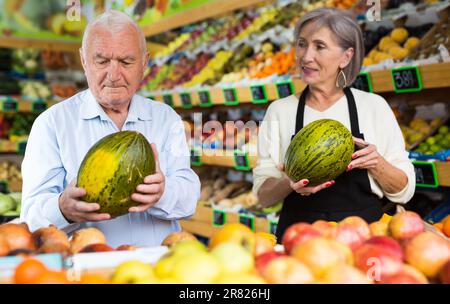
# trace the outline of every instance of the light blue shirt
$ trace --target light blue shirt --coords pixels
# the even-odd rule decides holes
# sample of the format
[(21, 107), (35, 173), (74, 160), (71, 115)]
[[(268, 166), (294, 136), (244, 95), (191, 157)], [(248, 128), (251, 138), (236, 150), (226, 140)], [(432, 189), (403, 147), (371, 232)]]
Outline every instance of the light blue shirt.
[(32, 231), (53, 224), (69, 233), (84, 227), (97, 227), (105, 234), (108, 244), (114, 247), (125, 244), (141, 246), (157, 246), (171, 232), (181, 230), (177, 220), (193, 216), (200, 193), (200, 180), (190, 166), (189, 150), (182, 121), (177, 113), (167, 105), (147, 99), (138, 95), (134, 95), (130, 104), (128, 116), (122, 130), (136, 130), (143, 134), (150, 143), (155, 143), (158, 151), (160, 167), (165, 177), (165, 189), (162, 197), (153, 207), (142, 213), (130, 213), (108, 221), (71, 224), (66, 220), (60, 210), (58, 200), (60, 195), (68, 184), (76, 178), (81, 163), (88, 150), (102, 137), (120, 131), (95, 99), (90, 90), (86, 90), (48, 109), (37, 118), (30, 133), (22, 166), (23, 184), (21, 220), (26, 222)]

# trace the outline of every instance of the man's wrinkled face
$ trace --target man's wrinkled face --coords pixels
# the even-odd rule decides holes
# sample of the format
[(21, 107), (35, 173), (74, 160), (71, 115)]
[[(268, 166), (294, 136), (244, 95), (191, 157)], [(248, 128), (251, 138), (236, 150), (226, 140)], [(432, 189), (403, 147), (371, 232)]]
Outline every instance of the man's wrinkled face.
[(139, 88), (143, 75), (144, 70), (147, 63), (148, 55), (142, 53), (139, 42), (139, 36), (135, 28), (130, 25), (125, 27), (119, 32), (111, 33), (107, 29), (100, 27), (95, 27), (91, 31), (85, 46), (85, 52), (81, 51), (81, 57), (90, 90), (101, 105), (107, 108), (115, 108), (127, 104), (135, 93)]

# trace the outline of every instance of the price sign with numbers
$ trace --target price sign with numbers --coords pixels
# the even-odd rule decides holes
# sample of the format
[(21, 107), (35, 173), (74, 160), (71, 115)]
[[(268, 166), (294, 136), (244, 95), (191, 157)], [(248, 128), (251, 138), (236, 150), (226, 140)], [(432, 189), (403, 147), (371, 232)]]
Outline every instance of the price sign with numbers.
[(250, 166), (249, 158), (247, 153), (237, 150), (234, 151), (234, 155), (235, 169), (237, 170), (244, 171), (248, 171), (251, 169)]
[(366, 72), (363, 72), (359, 74), (356, 79), (352, 86), (353, 87), (360, 90), (368, 92), (372, 92), (373, 91), (372, 86), (370, 75)]
[(187, 109), (188, 109), (192, 108), (192, 104), (191, 95), (188, 93), (181, 93), (180, 96), (181, 101), (182, 105), (182, 108)]
[(286, 81), (284, 82), (280, 82), (276, 84), (278, 96), (280, 98), (284, 98), (293, 94), (294, 94), (294, 86), (292, 82), (290, 81)]
[(414, 161), (413, 163), (415, 171), (416, 179), (416, 186), (421, 187), (433, 188), (437, 188), (439, 186), (436, 168), (434, 163), (432, 162), (420, 161)]
[(423, 86), (421, 76), (418, 67), (402, 67), (391, 70), (392, 79), (394, 86), (394, 91), (397, 93), (416, 92), (421, 91)]
[(225, 105), (238, 105), (239, 103), (237, 95), (237, 92), (235, 88), (225, 88), (227, 89), (223, 89), (223, 92), (225, 100)]
[(4, 100), (2, 103), (2, 111), (5, 112), (17, 112), (18, 110), (18, 102), (14, 100)]
[(246, 214), (240, 214), (239, 217), (239, 222), (244, 225), (248, 227), (253, 231), (255, 231), (255, 223), (254, 216)]
[(165, 95), (163, 95), (163, 102), (168, 105), (172, 107), (174, 106), (173, 100), (173, 96), (169, 94)]
[(226, 212), (222, 210), (213, 209), (213, 223), (212, 223), (214, 227), (219, 227), (223, 226), (226, 222), (227, 216), (226, 217)]
[(250, 87), (252, 98), (252, 103), (256, 104), (267, 103), (268, 101), (267, 93), (266, 91), (266, 87), (263, 85), (255, 85)]
[(35, 113), (40, 113), (46, 110), (47, 108), (47, 103), (45, 102), (34, 102), (32, 105), (32, 112)]
[(273, 220), (269, 220), (268, 224), (269, 226), (269, 233), (276, 235), (276, 231), (278, 223), (278, 221)]
[(202, 166), (201, 155), (199, 151), (195, 149), (191, 149), (191, 156), (190, 154), (191, 165), (198, 166)]
[(212, 105), (211, 95), (210, 92), (205, 90), (206, 91), (200, 91), (198, 92), (199, 96), (200, 103), (200, 107), (211, 107)]
[(8, 193), (9, 191), (8, 182), (5, 180), (0, 180), (0, 193)]
[(20, 154), (24, 154), (25, 152), (26, 147), (27, 143), (26, 141), (20, 141), (22, 142), (18, 142), (17, 145), (17, 152)]

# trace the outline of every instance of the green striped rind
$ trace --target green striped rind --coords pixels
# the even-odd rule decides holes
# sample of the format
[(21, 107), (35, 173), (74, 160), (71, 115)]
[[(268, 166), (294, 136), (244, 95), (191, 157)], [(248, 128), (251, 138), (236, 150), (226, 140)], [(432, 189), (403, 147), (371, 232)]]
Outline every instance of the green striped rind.
[(142, 134), (132, 131), (123, 131), (106, 136), (98, 141), (87, 153), (79, 169), (77, 183), (78, 187), (86, 189), (87, 193), (83, 200), (87, 202), (99, 203), (101, 209), (97, 212), (108, 213), (113, 217), (119, 216), (128, 213), (128, 208), (140, 204), (131, 200), (131, 194), (135, 192), (138, 185), (142, 183), (145, 177), (155, 173), (155, 163), (153, 151), (150, 144)]
[(322, 119), (313, 122), (301, 129), (295, 136), (288, 148), (285, 157), (285, 172), (292, 180), (296, 182), (302, 179), (308, 179), (311, 185), (316, 185), (334, 179), (345, 171), (351, 160), (351, 157), (354, 151), (354, 144), (351, 133), (344, 125), (337, 121), (328, 119)]

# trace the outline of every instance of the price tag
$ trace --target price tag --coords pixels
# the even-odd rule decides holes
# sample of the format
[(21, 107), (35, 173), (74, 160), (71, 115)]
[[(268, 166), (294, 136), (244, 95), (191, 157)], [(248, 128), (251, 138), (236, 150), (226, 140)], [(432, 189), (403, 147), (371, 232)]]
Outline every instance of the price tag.
[(263, 85), (257, 85), (253, 86), (250, 86), (251, 93), (252, 97), (252, 103), (256, 104), (267, 103), (268, 101), (267, 93), (266, 91), (266, 87)]
[(352, 85), (352, 87), (362, 91), (371, 92), (373, 91), (372, 86), (370, 75), (366, 72), (361, 72), (357, 77), (355, 81)]
[(246, 214), (240, 214), (239, 217), (239, 222), (244, 225), (248, 227), (253, 231), (255, 231), (254, 216)]
[(8, 181), (4, 180), (0, 180), (0, 193), (9, 193)]
[(4, 100), (2, 103), (2, 111), (5, 112), (17, 112), (18, 110), (18, 102), (14, 100)]
[(208, 91), (200, 91), (198, 92), (200, 101), (200, 107), (210, 107), (212, 106), (212, 102), (210, 92)]
[(32, 112), (35, 113), (40, 113), (46, 110), (47, 108), (47, 103), (45, 102), (34, 102), (32, 105)]
[(26, 149), (27, 142), (26, 141), (22, 141), (17, 143), (17, 152), (20, 154), (24, 154)]
[(201, 153), (197, 150), (195, 149), (191, 149), (190, 159), (191, 161), (191, 165), (196, 166), (201, 166), (202, 164), (201, 157)]
[(420, 72), (418, 67), (402, 67), (391, 70), (392, 79), (394, 86), (394, 90), (396, 93), (415, 92), (421, 91), (423, 87)]
[(165, 95), (163, 95), (163, 102), (168, 105), (172, 107), (174, 106), (173, 100), (173, 96), (169, 94)]
[(235, 88), (227, 88), (223, 90), (225, 101), (225, 105), (238, 105), (239, 103), (239, 102), (237, 98), (237, 93)]
[(190, 109), (192, 108), (192, 104), (191, 95), (188, 93), (181, 93), (180, 96), (181, 101), (182, 105), (182, 108), (186, 109)]
[(280, 82), (276, 84), (278, 96), (278, 98), (284, 98), (293, 94), (294, 94), (294, 87), (292, 82), (291, 81), (287, 81), (285, 82)]
[(234, 155), (235, 169), (237, 170), (244, 171), (248, 171), (251, 169), (250, 166), (249, 158), (247, 153), (237, 150), (234, 151)]
[(278, 223), (278, 221), (273, 220), (269, 220), (269, 224), (268, 222), (269, 228), (268, 226), (269, 230), (269, 233), (276, 235), (276, 231)]
[(212, 223), (214, 227), (219, 227), (223, 226), (226, 222), (227, 216), (225, 211), (221, 210), (213, 209), (213, 223)]
[(416, 177), (416, 186), (421, 187), (433, 188), (437, 188), (439, 186), (438, 181), (437, 173), (435, 165), (433, 162), (417, 161), (413, 161)]

